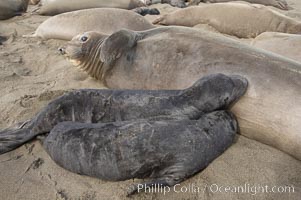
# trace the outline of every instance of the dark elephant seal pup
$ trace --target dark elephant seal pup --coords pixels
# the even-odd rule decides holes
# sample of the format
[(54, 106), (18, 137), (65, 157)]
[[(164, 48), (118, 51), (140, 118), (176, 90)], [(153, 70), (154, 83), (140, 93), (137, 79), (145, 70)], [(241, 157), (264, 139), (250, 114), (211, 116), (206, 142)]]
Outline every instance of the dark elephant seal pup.
[(123, 28), (139, 31), (150, 29), (155, 27), (148, 21), (143, 17), (131, 11), (121, 9), (111, 8), (97, 8), (93, 9), (88, 9), (65, 13), (52, 17), (44, 21), (37, 29), (34, 34), (28, 37), (38, 37), (44, 39), (54, 39), (71, 40), (75, 36), (84, 32), (93, 30), (105, 34), (110, 34)]
[(29, 1), (30, 0), (1, 0), (0, 3), (0, 20), (5, 20), (15, 16), (20, 15), (24, 12), (26, 12)]
[(85, 0), (72, 0), (72, 2), (69, 1), (71, 0), (43, 0), (41, 6), (39, 10), (37, 10), (38, 14), (43, 15), (55, 15), (63, 13), (68, 12), (79, 10), (94, 8), (113, 8), (128, 9), (128, 10), (140, 7), (146, 6), (142, 1), (138, 0)]
[[(245, 0), (243, 1), (248, 2), (254, 4), (260, 4), (268, 6), (272, 6), (280, 9), (287, 10), (289, 9), (287, 2), (284, 0)], [(239, 0), (190, 0), (189, 5), (197, 5), (201, 2), (210, 3), (219, 3), (226, 2), (241, 1)]]
[(86, 33), (76, 37), (64, 47), (60, 49), (72, 62), (92, 76), (104, 81), (109, 88), (164, 89), (181, 89), (187, 87), (200, 77), (213, 73), (238, 74), (247, 78), (250, 84), (246, 95), (231, 109), (238, 118), (242, 134), (248, 137), (270, 145), (288, 153), (301, 160), (301, 136), (300, 132), (301, 126), (301, 64), (265, 51), (241, 43), (223, 36), (200, 30), (182, 27), (161, 27), (141, 32), (136, 32), (124, 30), (116, 32), (108, 37), (94, 32)]
[(186, 8), (172, 12), (157, 19), (153, 23), (155, 24), (185, 26), (192, 27), (198, 24), (206, 24), (211, 26), (221, 33), (235, 36), (241, 38), (253, 38), (264, 32), (279, 32), (297, 34), (301, 33), (301, 22), (261, 5), (257, 5), (236, 3), (220, 3), (216, 4), (205, 4), (201, 6), (195, 6)]
[(79, 174), (91, 176), (110, 181), (121, 181), (136, 178), (152, 178), (148, 182), (142, 183), (142, 187), (137, 185), (133, 189), (129, 191), (129, 195), (137, 192), (141, 192), (142, 188), (156, 186), (172, 186), (183, 181), (206, 167), (232, 144), (236, 133), (238, 129), (236, 121), (232, 114), (226, 111), (216, 111), (202, 116), (197, 120), (154, 121), (144, 120), (94, 124), (67, 122), (61, 123), (54, 127), (44, 142), (44, 147), (53, 160), (59, 165), (66, 169)]
[(213, 111), (227, 108), (243, 95), (247, 87), (247, 80), (239, 76), (227, 76), (220, 74), (205, 77), (196, 82), (194, 85), (184, 90), (151, 91), (147, 90), (80, 90), (71, 92), (53, 101), (28, 123), (19, 129), (8, 129), (0, 132), (0, 154), (14, 149), (38, 135), (49, 133), (56, 124), (66, 121), (94, 123), (122, 121), (151, 118), (153, 119), (158, 118), (162, 119), (164, 117), (176, 119), (197, 119), (202, 115)]

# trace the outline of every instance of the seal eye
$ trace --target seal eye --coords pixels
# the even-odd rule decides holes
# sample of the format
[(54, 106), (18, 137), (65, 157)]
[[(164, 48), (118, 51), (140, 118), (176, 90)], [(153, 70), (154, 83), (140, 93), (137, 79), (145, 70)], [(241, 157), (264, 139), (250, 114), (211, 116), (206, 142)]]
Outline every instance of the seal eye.
[(88, 37), (87, 36), (83, 36), (79, 39), (83, 42), (87, 41)]

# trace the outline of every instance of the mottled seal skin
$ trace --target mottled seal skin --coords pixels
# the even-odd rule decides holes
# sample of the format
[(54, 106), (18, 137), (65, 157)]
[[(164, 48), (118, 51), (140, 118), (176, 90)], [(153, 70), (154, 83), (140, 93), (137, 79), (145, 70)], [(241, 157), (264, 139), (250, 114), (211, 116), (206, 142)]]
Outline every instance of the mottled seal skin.
[(94, 8), (115, 8), (126, 9), (130, 10), (135, 8), (138, 7), (142, 7), (146, 6), (144, 3), (139, 0), (112, 0), (108, 1), (108, 0), (72, 0), (72, 4), (69, 0), (45, 0), (47, 1), (42, 1), (41, 7), (37, 11), (38, 14), (43, 15), (55, 15), (63, 13), (68, 12), (79, 10)]
[(153, 25), (143, 17), (140, 15), (131, 11), (121, 9), (111, 8), (97, 8), (91, 9), (82, 10), (66, 13), (61, 14), (50, 18), (44, 21), (37, 29), (34, 34), (28, 37), (38, 37), (42, 39), (54, 39), (71, 40), (75, 36), (84, 32), (93, 30), (99, 32), (103, 34), (110, 34), (123, 28), (129, 29), (131, 30), (140, 31), (154, 28), (156, 26)]
[(243, 95), (247, 87), (247, 80), (239, 76), (227, 76), (220, 74), (203, 77), (192, 86), (184, 90), (169, 90), (165, 91), (139, 90), (80, 90), (71, 92), (53, 101), (30, 121), (19, 129), (8, 129), (0, 132), (0, 154), (14, 149), (37, 136), (45, 133), (49, 133), (54, 126), (60, 122), (68, 121), (92, 123), (109, 122), (132, 120), (136, 119), (155, 118), (160, 117), (161, 119), (165, 117), (177, 119), (197, 119), (205, 113), (211, 112), (215, 110), (225, 109), (232, 105), (237, 99)]
[(5, 20), (15, 16), (21, 15), (24, 12), (26, 12), (29, 0), (1, 0), (0, 3), (0, 20)]
[[(162, 186), (172, 186), (184, 180), (202, 170), (227, 149), (233, 142), (237, 129), (237, 123), (233, 115), (226, 111), (216, 111), (202, 116), (197, 120), (154, 121), (146, 120), (123, 122), (92, 124), (68, 122), (61, 123), (54, 127), (44, 142), (44, 147), (53, 160), (59, 165), (66, 169), (79, 174), (95, 177), (109, 181), (121, 181), (136, 178), (152, 178), (149, 182), (144, 183), (142, 185), (151, 186), (156, 184)], [(128, 193), (131, 194), (137, 192), (138, 187), (134, 186)]]
[(187, 1), (185, 0), (146, 0), (142, 1), (147, 5), (150, 5), (159, 3), (166, 4), (170, 4), (172, 6), (182, 8), (187, 7), (185, 3)]
[[(268, 6), (272, 6), (283, 10), (288, 10), (289, 8), (287, 2), (284, 0), (245, 0), (243, 1), (255, 4), (260, 4)], [(189, 5), (197, 5), (201, 2), (210, 3), (221, 3), (226, 2), (241, 1), (239, 0), (190, 0)]]
[[(108, 37), (94, 33), (86, 33), (81, 36), (75, 37), (73, 41), (69, 42), (65, 48), (61, 49), (71, 61), (86, 71), (92, 76), (102, 78), (109, 88), (148, 89), (182, 89), (187, 87), (200, 77), (213, 73), (238, 74), (247, 78), (250, 84), (246, 95), (231, 109), (238, 118), (242, 134), (248, 137), (269, 145), (288, 153), (301, 161), (301, 136), (300, 132), (301, 126), (301, 64), (265, 51), (241, 43), (223, 36), (200, 30), (182, 27), (162, 27), (142, 32), (136, 32), (123, 30), (115, 33)], [(104, 71), (105, 75), (97, 74)], [(85, 42), (79, 39), (86, 39)]]
[(236, 3), (219, 3), (217, 4), (205, 4), (201, 6), (194, 6), (175, 11), (156, 19), (153, 23), (155, 24), (185, 26), (192, 27), (198, 24), (208, 24), (220, 32), (226, 34), (235, 36), (241, 38), (253, 38), (261, 33), (269, 31), (270, 32), (279, 32), (297, 34), (301, 34), (301, 22), (261, 5), (257, 5)]
[(158, 9), (154, 8), (143, 7), (139, 7), (131, 10), (143, 16), (148, 15), (159, 15), (160, 13), (160, 11)]

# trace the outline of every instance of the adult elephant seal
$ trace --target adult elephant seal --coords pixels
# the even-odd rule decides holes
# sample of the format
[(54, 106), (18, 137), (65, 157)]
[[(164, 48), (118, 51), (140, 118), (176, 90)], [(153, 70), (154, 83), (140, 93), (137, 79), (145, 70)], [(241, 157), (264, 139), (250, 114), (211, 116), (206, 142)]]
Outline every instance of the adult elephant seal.
[(232, 108), (238, 119), (243, 135), (270, 145), (288, 153), (301, 161), (301, 136), (300, 132), (301, 126), (301, 64), (270, 53), (238, 42), (223, 36), (200, 30), (182, 27), (161, 27), (156, 29), (140, 32), (124, 30), (115, 33), (108, 37), (94, 32), (90, 32), (76, 37), (64, 48), (60, 48), (61, 52), (66, 55), (68, 59), (94, 77), (98, 78), (105, 82), (109, 88), (178, 89), (186, 88), (201, 76), (219, 72), (227, 74), (238, 74), (246, 77), (250, 81), (250, 86), (245, 97)]
[(128, 10), (140, 7), (146, 6), (144, 3), (139, 0), (109, 0), (111, 1), (105, 0), (72, 0), (71, 4), (69, 0), (45, 0), (47, 1), (42, 1), (41, 6), (37, 11), (38, 14), (43, 15), (50, 15), (50, 16), (73, 11), (86, 9), (95, 8), (113, 8), (128, 9)]
[(140, 119), (154, 119), (158, 118), (162, 119), (166, 118), (179, 119), (197, 119), (204, 114), (217, 110), (225, 109), (232, 105), (236, 100), (244, 94), (247, 88), (247, 80), (239, 76), (227, 76), (220, 74), (205, 77), (199, 80), (192, 86), (184, 90), (161, 91), (137, 90), (80, 90), (71, 92), (53, 101), (34, 118), (17, 129), (8, 129), (0, 132), (0, 154), (14, 149), (37, 136), (42, 134), (49, 133), (54, 126), (60, 122), (69, 121), (92, 123), (124, 121)]
[(252, 38), (264, 32), (280, 32), (297, 34), (295, 33), (301, 33), (301, 22), (295, 20), (264, 6), (258, 5), (235, 3), (220, 3), (218, 4), (205, 4), (201, 6), (195, 6), (179, 10), (158, 18), (153, 22), (154, 24), (186, 26), (192, 27), (198, 24), (208, 24), (220, 32), (226, 34), (235, 36), (241, 38)]
[(286, 57), (292, 59), (301, 63), (301, 35), (293, 34), (280, 33), (270, 32), (265, 32), (256, 37), (252, 42), (251, 45), (255, 47), (270, 51), (275, 53)]
[(100, 32), (104, 34), (110, 34), (114, 32), (123, 28), (139, 31), (154, 28), (152, 24), (143, 17), (131, 11), (121, 9), (111, 8), (97, 8), (93, 9), (89, 9), (65, 13), (52, 17), (43, 22), (37, 29), (34, 34), (28, 37), (38, 37), (42, 39), (54, 39), (71, 40), (75, 36), (81, 33), (92, 30)]
[(66, 169), (79, 174), (95, 177), (109, 181), (122, 181), (137, 178), (151, 178), (151, 180), (144, 183), (138, 184), (129, 191), (128, 195), (143, 191), (148, 187), (158, 186), (162, 187), (167, 186), (174, 186), (207, 167), (212, 161), (220, 155), (233, 143), (235, 135), (238, 129), (236, 120), (232, 114), (226, 111), (216, 111), (202, 116), (197, 120), (152, 121), (148, 120), (128, 121), (123, 122), (92, 124), (68, 122), (58, 124), (50, 133), (45, 140), (43, 146), (54, 161), (59, 165)]
[(1, 0), (0, 3), (0, 20), (5, 20), (15, 16), (21, 15), (24, 12), (26, 12), (29, 0)]
[[(243, 1), (248, 2), (254, 4), (260, 4), (268, 6), (272, 6), (280, 9), (287, 10), (289, 9), (287, 2), (284, 0), (245, 0)], [(241, 1), (239, 0), (190, 0), (189, 5), (197, 5), (201, 2), (210, 3), (219, 3), (226, 2)]]

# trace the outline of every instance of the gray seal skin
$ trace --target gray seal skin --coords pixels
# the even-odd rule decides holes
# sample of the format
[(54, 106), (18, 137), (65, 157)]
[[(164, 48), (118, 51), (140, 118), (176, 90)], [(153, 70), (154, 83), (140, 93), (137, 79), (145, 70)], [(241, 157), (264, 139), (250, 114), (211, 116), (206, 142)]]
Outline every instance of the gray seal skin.
[(89, 31), (96, 31), (105, 34), (111, 34), (114, 32), (124, 28), (137, 31), (141, 31), (154, 28), (155, 26), (150, 23), (150, 22), (140, 15), (131, 11), (127, 10), (120, 9), (114, 8), (96, 8), (92, 9), (88, 9), (70, 12), (57, 15), (46, 20), (38, 27), (33, 35), (28, 35), (25, 37), (38, 37), (42, 39), (54, 39), (71, 40), (75, 36), (84, 32)]
[(95, 8), (115, 8), (126, 9), (130, 10), (139, 7), (145, 7), (146, 5), (142, 2), (139, 0), (86, 0), (72, 0), (72, 2), (69, 0), (45, 0), (41, 2), (41, 6), (36, 12), (41, 15), (50, 15), (50, 16), (73, 11), (86, 9)]
[(116, 32), (109, 37), (94, 32), (86, 33), (76, 37), (64, 47), (60, 49), (70, 61), (91, 75), (105, 82), (108, 88), (145, 89), (181, 89), (186, 88), (201, 77), (216, 73), (223, 73), (229, 75), (237, 74), (247, 78), (249, 82), (249, 86), (245, 96), (231, 109), (238, 118), (242, 135), (269, 145), (288, 153), (301, 161), (301, 115), (301, 64), (265, 51), (241, 43), (223, 36), (210, 32), (183, 27), (163, 27), (141, 32), (135, 32), (127, 30)]
[(5, 20), (15, 16), (21, 15), (24, 12), (26, 12), (29, 1), (30, 0), (1, 0), (0, 3), (0, 20)]
[[(255, 4), (260, 4), (268, 6), (272, 6), (283, 10), (287, 10), (290, 8), (285, 0), (245, 0), (243, 1)], [(190, 0), (189, 5), (189, 6), (193, 5), (197, 5), (201, 2), (210, 3), (221, 3), (226, 2), (241, 1), (239, 0)]]
[[(53, 160), (62, 167), (73, 172), (98, 178), (109, 181), (121, 181), (136, 178), (151, 178), (151, 180), (142, 184), (145, 186), (172, 186), (184, 180), (200, 171), (206, 167), (232, 144), (236, 133), (238, 129), (236, 120), (232, 114), (226, 111), (216, 111), (211, 113), (203, 115), (197, 120), (152, 121), (148, 120), (144, 120), (94, 124), (67, 122), (61, 123), (54, 127), (44, 141), (44, 147)], [(130, 195), (138, 191), (138, 186), (134, 186), (128, 193)]]
[(160, 13), (160, 11), (158, 9), (154, 8), (143, 7), (140, 7), (130, 10), (133, 11), (143, 16), (148, 15), (159, 15)]
[(243, 95), (247, 87), (247, 80), (239, 76), (227, 76), (220, 74), (207, 76), (201, 79), (192, 86), (184, 90), (171, 90), (164, 91), (157, 90), (155, 91), (149, 90), (80, 90), (71, 92), (51, 102), (29, 122), (17, 129), (8, 129), (0, 132), (0, 154), (10, 151), (41, 134), (49, 133), (54, 126), (60, 122), (68, 121), (92, 123), (108, 122), (125, 121), (129, 120), (151, 118), (155, 119), (159, 117), (161, 119), (165, 117), (176, 119), (197, 119), (205, 113), (227, 108)]

